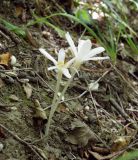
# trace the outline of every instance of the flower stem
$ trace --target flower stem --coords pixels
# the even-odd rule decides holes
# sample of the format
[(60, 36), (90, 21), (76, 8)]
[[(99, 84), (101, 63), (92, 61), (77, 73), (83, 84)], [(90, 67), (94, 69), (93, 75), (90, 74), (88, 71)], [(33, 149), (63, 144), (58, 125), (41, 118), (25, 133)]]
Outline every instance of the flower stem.
[(56, 110), (61, 99), (64, 95), (67, 89), (74, 77), (76, 73), (75, 69), (74, 71), (73, 71), (71, 76), (73, 76), (67, 81), (66, 85), (61, 93), (61, 94), (55, 104), (55, 101), (54, 104), (53, 104), (50, 112), (50, 116), (49, 117), (47, 126), (46, 131), (46, 138), (48, 135), (49, 129), (51, 121), (55, 111), (56, 111)]
[[(74, 71), (71, 76), (72, 76), (67, 82), (62, 92), (61, 93), (61, 94), (57, 101), (55, 106), (57, 107), (61, 99), (64, 95), (66, 91), (73, 79), (76, 73), (76, 71)], [(55, 107), (55, 109), (56, 109), (56, 108)]]
[(52, 118), (56, 109), (55, 110), (56, 106), (56, 103), (57, 97), (59, 90), (60, 84), (62, 77), (62, 72), (60, 71), (58, 71), (57, 80), (56, 89), (54, 94), (54, 98), (53, 99), (51, 108), (49, 116), (47, 125), (46, 130), (45, 136), (47, 137), (49, 133), (50, 126)]
[[(76, 73), (77, 72), (75, 71), (79, 69), (80, 65), (77, 65), (76, 68), (76, 70), (74, 70), (72, 72), (70, 80), (69, 78), (65, 86), (58, 99), (57, 98), (57, 96), (59, 89), (60, 83), (62, 76), (62, 72), (58, 72), (57, 83), (56, 87), (56, 91), (54, 95), (54, 98), (52, 103), (52, 107), (51, 108), (49, 117), (46, 129), (46, 132), (45, 137), (48, 137), (49, 131), (50, 126), (52, 118), (56, 110), (61, 99), (64, 95), (66, 91), (73, 79)], [(56, 98), (57, 100), (56, 102)]]
[(75, 71), (79, 69), (80, 65), (77, 65), (76, 68), (76, 70), (74, 70), (72, 72), (70, 80), (69, 78), (65, 86), (58, 99), (57, 100), (57, 101), (53, 107), (53, 111), (54, 113), (61, 99), (64, 95), (66, 91), (73, 79), (76, 73), (77, 72)]

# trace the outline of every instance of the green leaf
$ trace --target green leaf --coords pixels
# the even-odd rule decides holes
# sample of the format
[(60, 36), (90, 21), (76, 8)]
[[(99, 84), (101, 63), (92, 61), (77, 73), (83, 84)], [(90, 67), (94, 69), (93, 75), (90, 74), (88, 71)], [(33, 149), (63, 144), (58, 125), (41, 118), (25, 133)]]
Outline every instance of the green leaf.
[(136, 150), (132, 152), (129, 152), (126, 154), (114, 160), (136, 160), (137, 157), (138, 159), (138, 150)]
[(86, 9), (81, 9), (77, 10), (77, 11), (75, 15), (76, 17), (86, 24), (91, 24), (92, 23), (92, 19), (90, 15)]
[(59, 36), (63, 38), (65, 35), (65, 31), (64, 31), (57, 26), (56, 26), (51, 23), (45, 18), (41, 18), (37, 16), (37, 15), (33, 13), (33, 18), (34, 16), (35, 21), (29, 21), (27, 25), (28, 27), (36, 24), (44, 24), (52, 28), (57, 32)]
[(13, 32), (17, 35), (23, 38), (27, 37), (26, 36), (26, 33), (24, 29), (20, 27), (13, 25), (13, 24), (6, 21), (2, 19), (0, 19), (0, 23), (1, 21), (3, 25), (9, 30)]

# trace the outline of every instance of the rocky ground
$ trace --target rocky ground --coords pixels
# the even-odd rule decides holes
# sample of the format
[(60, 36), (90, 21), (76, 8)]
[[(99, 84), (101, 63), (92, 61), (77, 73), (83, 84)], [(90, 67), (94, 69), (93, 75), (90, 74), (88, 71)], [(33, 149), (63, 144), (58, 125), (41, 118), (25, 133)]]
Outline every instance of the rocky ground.
[[(75, 77), (65, 96), (65, 100), (60, 103), (54, 116), (50, 130), (49, 136), (46, 140), (44, 136), (45, 127), (47, 124), (47, 117), (48, 117), (56, 82), (56, 76), (54, 71), (51, 72), (47, 71), (48, 61), (39, 53), (37, 45), (46, 47), (54, 56), (54, 49), (58, 50), (62, 47), (67, 47), (67, 44), (64, 38), (60, 38), (54, 31), (47, 27), (45, 29), (45, 37), (39, 26), (33, 27), (29, 30), (32, 36), (26, 40), (18, 37), (12, 32), (7, 30), (2, 24), (0, 27), (0, 160), (40, 160), (44, 159), (53, 160), (80, 160), (101, 160), (114, 159), (121, 154), (125, 153), (138, 147), (137, 123), (138, 121), (138, 80), (136, 67), (138, 62), (130, 58), (119, 56), (115, 65), (112, 64), (110, 60), (103, 62), (88, 62), (81, 67), (80, 74)], [(18, 26), (24, 23), (21, 17), (15, 18), (14, 13), (14, 5), (10, 5), (6, 8), (7, 4), (1, 4), (0, 13), (0, 17)], [(16, 57), (17, 61), (13, 67), (11, 64), (11, 58), (12, 54)], [(96, 81), (97, 87), (90, 90), (88, 85)], [(63, 82), (67, 82), (65, 78)]]

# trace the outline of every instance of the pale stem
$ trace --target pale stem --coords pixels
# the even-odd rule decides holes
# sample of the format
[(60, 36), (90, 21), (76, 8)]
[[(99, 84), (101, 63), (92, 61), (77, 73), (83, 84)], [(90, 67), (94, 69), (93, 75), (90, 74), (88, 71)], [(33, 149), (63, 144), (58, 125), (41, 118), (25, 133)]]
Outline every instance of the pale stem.
[(71, 74), (71, 78), (69, 79), (68, 80), (62, 92), (61, 93), (61, 94), (58, 99), (55, 105), (55, 109), (54, 107), (55, 111), (61, 99), (64, 95), (66, 91), (73, 79), (75, 75), (77, 70), (79, 70), (81, 63), (77, 63), (77, 61), (74, 65), (75, 70), (74, 68)]
[[(76, 70), (73, 70), (72, 75), (71, 73), (71, 78), (69, 79), (68, 80), (65, 86), (58, 99), (57, 98), (58, 90), (59, 90), (60, 83), (62, 76), (63, 75), (59, 75), (62, 74), (61, 72), (60, 74), (58, 72), (58, 76), (59, 76), (58, 79), (56, 87), (56, 91), (55, 94), (56, 96), (53, 100), (52, 107), (51, 108), (49, 117), (46, 129), (46, 132), (45, 137), (48, 137), (49, 131), (50, 126), (52, 118), (56, 110), (61, 99), (64, 95), (66, 91), (73, 79), (76, 73), (77, 72), (75, 71), (79, 69), (80, 65), (81, 64), (76, 64), (75, 69), (76, 67)], [(57, 99), (57, 101), (55, 100)]]
[(53, 99), (51, 108), (49, 116), (47, 125), (46, 130), (46, 131), (45, 135), (48, 136), (49, 132), (49, 130), (52, 118), (54, 114), (55, 110), (56, 106), (55, 108), (56, 104), (56, 100), (58, 95), (60, 84), (62, 77), (62, 73), (60, 70), (58, 71), (57, 80), (56, 89), (54, 94), (54, 98)]

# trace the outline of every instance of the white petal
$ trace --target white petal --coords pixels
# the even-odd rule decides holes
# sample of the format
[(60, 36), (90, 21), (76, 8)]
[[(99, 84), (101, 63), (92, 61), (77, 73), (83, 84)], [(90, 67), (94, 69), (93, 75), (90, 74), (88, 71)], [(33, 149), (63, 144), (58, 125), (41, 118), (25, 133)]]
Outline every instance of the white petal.
[(53, 67), (49, 67), (48, 70), (53, 70), (58, 68), (55, 66), (51, 66)]
[(92, 49), (89, 53), (85, 58), (85, 60), (87, 60), (92, 57), (93, 57), (98, 54), (99, 54), (105, 50), (103, 47), (99, 47)]
[(77, 50), (73, 41), (68, 31), (66, 34), (67, 35), (65, 35), (68, 42), (74, 55), (76, 56), (77, 54)]
[(100, 60), (111, 59), (107, 56), (105, 57), (94, 57), (87, 59), (90, 60), (96, 61)]
[(58, 62), (64, 62), (65, 56), (65, 52), (63, 48), (59, 50), (58, 57)]
[(39, 49), (39, 50), (44, 56), (50, 60), (51, 60), (56, 66), (57, 62), (49, 53), (44, 50), (46, 49), (40, 48)]
[(64, 75), (68, 78), (71, 78), (71, 76), (68, 69), (64, 68), (63, 67), (62, 71)]
[(89, 53), (92, 46), (92, 44), (90, 40), (79, 40), (78, 49), (78, 53), (77, 58), (82, 59), (83, 61), (83, 57), (87, 56)]

